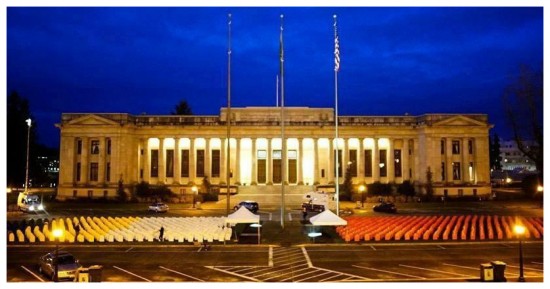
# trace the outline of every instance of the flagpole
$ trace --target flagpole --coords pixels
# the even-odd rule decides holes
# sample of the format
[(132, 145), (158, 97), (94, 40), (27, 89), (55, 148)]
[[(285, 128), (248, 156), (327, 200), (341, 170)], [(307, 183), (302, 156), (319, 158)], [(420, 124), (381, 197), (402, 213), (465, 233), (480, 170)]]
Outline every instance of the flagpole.
[(284, 228), (285, 199), (285, 192), (286, 170), (286, 142), (285, 137), (284, 114), (284, 56), (283, 33), (283, 16), (281, 13), (280, 18), (281, 22), (280, 31), (280, 59), (281, 91), (281, 133), (282, 151), (281, 160), (282, 158), (281, 173), (282, 178), (281, 191), (281, 227)]
[(337, 31), (337, 15), (334, 15), (334, 26), (335, 44), (335, 48), (334, 52), (335, 56), (335, 67), (334, 71), (335, 87), (335, 128), (336, 150), (336, 185), (335, 189), (336, 197), (336, 214), (339, 215), (339, 166), (340, 168), (339, 161), (339, 148), (338, 119), (338, 73), (340, 64), (339, 49), (339, 41)]
[(276, 107), (280, 106), (279, 105), (279, 75), (277, 75), (276, 78)]
[(227, 98), (227, 113), (226, 117), (227, 131), (227, 152), (226, 159), (227, 157), (226, 165), (227, 163), (226, 174), (227, 193), (226, 204), (226, 212), (228, 216), (230, 212), (230, 182), (231, 178), (230, 173), (231, 173), (230, 164), (230, 124), (231, 120), (230, 116), (231, 112), (231, 51), (231, 25), (232, 23), (231, 14), (228, 14), (228, 75)]

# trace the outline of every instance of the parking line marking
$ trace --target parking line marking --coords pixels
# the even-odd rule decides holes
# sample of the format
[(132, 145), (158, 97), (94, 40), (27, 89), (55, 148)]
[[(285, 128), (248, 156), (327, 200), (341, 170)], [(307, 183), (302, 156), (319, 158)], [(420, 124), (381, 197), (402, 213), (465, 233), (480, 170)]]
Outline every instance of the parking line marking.
[(372, 245), (370, 245), (371, 249), (374, 251), (378, 250)]
[(544, 264), (541, 262), (532, 262), (530, 263), (542, 265)]
[(161, 266), (158, 267), (168, 271), (184, 276), (201, 282), (205, 282), (205, 281), (194, 277), (180, 272), (178, 271), (177, 271)]
[(306, 259), (308, 266), (308, 267), (312, 268), (310, 267), (313, 267), (311, 260), (309, 257), (308, 253), (307, 255), (307, 251), (304, 246), (303, 248), (302, 246), (302, 251), (304, 256)]
[(390, 271), (378, 269), (367, 267), (355, 265), (351, 265), (354, 267), (370, 270), (377, 271), (381, 272), (386, 273), (397, 275), (403, 275), (401, 276), (411, 277), (417, 279), (426, 279), (426, 278), (418, 276), (401, 273)]
[(136, 274), (121, 268), (116, 266), (112, 266), (115, 268), (119, 270), (134, 276), (139, 278), (148, 282), (152, 282), (152, 281)]
[(249, 277), (245, 275), (237, 274), (230, 271), (217, 268), (213, 266), (204, 266), (207, 268), (215, 270), (228, 274), (236, 276), (242, 278), (257, 282), (259, 282), (261, 281), (255, 278)]
[(459, 265), (444, 263), (443, 264), (443, 265), (456, 267), (461, 268), (475, 270), (479, 270), (479, 268), (473, 267), (471, 267)]
[(44, 280), (37, 275), (35, 273), (23, 266), (20, 267), (32, 275), (36, 278), (41, 282), (45, 282), (45, 280)]
[(436, 246), (444, 250), (445, 248), (446, 250), (446, 248), (440, 245), (438, 245)]
[[(524, 266), (524, 270), (528, 270), (537, 271), (544, 272), (544, 270), (531, 268), (525, 267)], [(519, 266), (507, 265), (509, 267), (516, 268), (520, 268)]]
[[(304, 282), (306, 280), (319, 277), (327, 274), (331, 274), (333, 272), (329, 272), (328, 271), (324, 272), (324, 273), (305, 278), (305, 279), (294, 280), (296, 281), (294, 282)], [(309, 272), (295, 276), (293, 277), (297, 277), (311, 273)], [(352, 278), (351, 276), (350, 278)]]
[(131, 247), (124, 252), (128, 252), (134, 248), (135, 247)]
[(340, 273), (334, 276), (331, 276), (327, 278), (320, 280), (317, 282), (322, 282), (326, 280), (328, 280), (332, 278), (337, 277), (344, 274)]
[(514, 248), (516, 247), (506, 244), (500, 244), (503, 246), (509, 248)]
[[(286, 273), (281, 273), (263, 280), (264, 281), (269, 281), (267, 280), (278, 278), (279, 276), (290, 275), (288, 274), (292, 275), (294, 273), (299, 272), (301, 271), (311, 269), (306, 267), (307, 268), (304, 268), (297, 270)], [(283, 271), (291, 269), (291, 270), (294, 268), (284, 268), (286, 269), (275, 271), (271, 271), (274, 272)], [(267, 274), (263, 274), (261, 275), (265, 275)]]
[(468, 275), (455, 273), (444, 271), (419, 267), (407, 265), (399, 264), (399, 266), (411, 268), (428, 271), (434, 272), (447, 274), (451, 275), (462, 276), (466, 277), (477, 278), (477, 276)]
[(349, 276), (362, 280), (370, 280), (372, 279), (361, 276), (341, 272), (328, 269), (319, 267), (312, 267), (319, 270), (330, 271), (328, 272), (338, 273), (338, 275), (344, 275)]
[(273, 267), (273, 246), (271, 246), (273, 245), (269, 246), (269, 252), (268, 265), (269, 267)]
[[(261, 275), (256, 275), (256, 277), (259, 277), (265, 275), (272, 274), (272, 273), (285, 271), (290, 269), (291, 270), (294, 268), (290, 267), (276, 267), (279, 269), (275, 270), (272, 270), (266, 273), (260, 274)], [(269, 278), (269, 279), (274, 278), (274, 277), (273, 277)], [(280, 275), (276, 275), (275, 277), (276, 277)], [(267, 280), (268, 280), (268, 279), (264, 279)]]

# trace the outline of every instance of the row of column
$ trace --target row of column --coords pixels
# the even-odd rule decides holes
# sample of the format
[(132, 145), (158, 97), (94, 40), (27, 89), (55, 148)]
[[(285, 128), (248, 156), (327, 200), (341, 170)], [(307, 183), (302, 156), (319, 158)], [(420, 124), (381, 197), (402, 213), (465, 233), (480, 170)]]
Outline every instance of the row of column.
[[(88, 137), (82, 137), (78, 139), (81, 141), (80, 155), (75, 148), (75, 156), (77, 154), (76, 163), (80, 163), (80, 179), (79, 183), (88, 183), (90, 182), (105, 183), (107, 175), (107, 171), (106, 169), (107, 163), (110, 163), (110, 158), (107, 154), (107, 137), (95, 138), (91, 139)], [(97, 181), (91, 181), (91, 163), (98, 163), (98, 172)], [(98, 146), (99, 152), (97, 155), (91, 153), (93, 149), (91, 145), (92, 144), (91, 140), (98, 140)], [(76, 181), (77, 177), (76, 174), (76, 170), (74, 170), (73, 180)], [(109, 178), (112, 182), (113, 177), (109, 175)]]

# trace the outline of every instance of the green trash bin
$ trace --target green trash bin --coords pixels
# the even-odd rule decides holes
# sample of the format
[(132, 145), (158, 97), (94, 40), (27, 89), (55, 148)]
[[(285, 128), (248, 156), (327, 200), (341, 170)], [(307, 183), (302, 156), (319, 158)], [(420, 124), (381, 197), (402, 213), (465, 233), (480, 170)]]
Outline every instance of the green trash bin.
[(491, 264), (493, 267), (494, 282), (506, 282), (507, 280), (505, 277), (505, 275), (506, 263), (505, 263), (501, 261), (492, 261)]
[(487, 282), (492, 281), (494, 280), (493, 267), (490, 263), (483, 263), (481, 264), (480, 265), (480, 280), (483, 282)]

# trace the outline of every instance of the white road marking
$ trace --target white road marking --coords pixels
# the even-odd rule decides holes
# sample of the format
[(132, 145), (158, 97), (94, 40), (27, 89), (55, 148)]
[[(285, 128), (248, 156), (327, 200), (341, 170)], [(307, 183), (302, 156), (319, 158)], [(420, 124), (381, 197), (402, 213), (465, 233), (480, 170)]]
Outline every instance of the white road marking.
[(456, 267), (461, 268), (475, 270), (480, 270), (480, 268), (472, 267), (465, 266), (452, 264), (444, 263), (443, 264), (443, 265)]
[(116, 266), (113, 266), (114, 268), (129, 274), (139, 278), (148, 282), (152, 282), (152, 281), (141, 276), (126, 270)]
[(135, 247), (131, 247), (124, 252), (128, 252), (134, 248)]
[(273, 246), (269, 246), (269, 252), (268, 265), (269, 267), (273, 267)]
[(340, 273), (334, 276), (331, 276), (327, 278), (320, 280), (317, 282), (322, 282), (326, 280), (333, 279), (331, 278), (337, 277), (344, 274)]
[[(282, 273), (269, 278), (262, 280), (265, 281), (266, 281), (279, 277), (279, 276), (290, 275), (294, 277), (293, 274), (297, 272), (299, 272), (304, 270), (308, 270), (311, 268), (306, 268), (308, 267), (297, 270), (294, 270), (290, 272), (286, 273)], [(278, 270), (281, 271), (292, 270), (292, 268), (286, 268), (282, 270)], [(264, 273), (263, 275), (265, 275)]]
[[(319, 277), (327, 274), (331, 274), (332, 272), (327, 271), (321, 274), (316, 275), (309, 277), (303, 279), (295, 280), (295, 282), (304, 282), (306, 280), (314, 278), (318, 278)], [(309, 272), (295, 276), (293, 277), (297, 277), (311, 273), (312, 272)], [(352, 278), (351, 276), (350, 278)], [(283, 281), (282, 279), (281, 281)]]
[(217, 268), (213, 266), (204, 266), (207, 268), (215, 270), (222, 272), (242, 278), (257, 282), (260, 282), (260, 280), (250, 277), (249, 277), (245, 275), (237, 274), (230, 271)]
[(446, 249), (446, 248), (440, 245), (437, 245), (438, 247), (442, 249)]
[(35, 273), (23, 266), (20, 267), (32, 275), (36, 278), (41, 282), (45, 282), (45, 280), (44, 280), (37, 275)]
[(401, 276), (411, 277), (417, 279), (426, 279), (426, 278), (418, 276), (401, 273), (397, 272), (384, 270), (367, 267), (355, 265), (351, 265), (354, 267), (370, 270), (375, 271), (397, 275), (403, 275)]
[[(528, 270), (537, 271), (544, 272), (544, 270), (539, 269), (529, 268), (524, 266), (524, 270)], [(509, 267), (516, 268), (520, 268), (519, 266), (507, 265)]]
[(534, 264), (543, 265), (543, 263), (539, 262), (530, 262)]
[(168, 271), (184, 276), (188, 278), (190, 278), (201, 282), (205, 282), (205, 281), (194, 277), (180, 272), (178, 271), (177, 271), (161, 266), (158, 267)]
[(309, 255), (308, 255), (306, 250), (305, 247), (302, 247), (302, 251), (304, 255), (304, 256), (306, 259), (308, 266), (308, 267), (312, 268), (310, 267), (313, 267), (311, 260), (309, 257)]
[(399, 264), (399, 266), (411, 268), (428, 271), (434, 272), (447, 274), (452, 275), (468, 277), (475, 278), (479, 278), (476, 276), (468, 275), (455, 273), (444, 271), (419, 267), (407, 265)]

